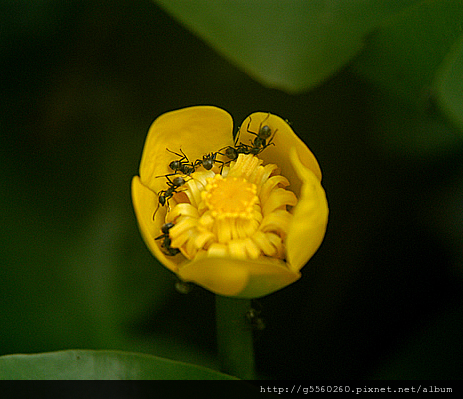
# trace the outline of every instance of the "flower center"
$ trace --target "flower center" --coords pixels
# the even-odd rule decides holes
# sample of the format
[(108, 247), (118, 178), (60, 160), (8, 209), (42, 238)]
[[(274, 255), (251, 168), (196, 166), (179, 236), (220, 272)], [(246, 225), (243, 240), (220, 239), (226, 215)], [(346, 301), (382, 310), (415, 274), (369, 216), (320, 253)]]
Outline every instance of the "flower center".
[(239, 177), (234, 177), (224, 178), (218, 173), (208, 184), (202, 195), (206, 205), (211, 212), (213, 217), (220, 219), (227, 218), (251, 218), (253, 207), (258, 201), (256, 185), (247, 181), (243, 178)]
[(276, 173), (278, 168), (275, 164), (262, 165), (262, 160), (251, 154), (239, 154), (237, 160), (219, 170), (218, 168), (195, 171), (182, 187), (182, 191), (172, 199), (171, 204), (174, 204), (166, 216), (166, 223), (173, 225), (169, 230), (170, 247), (178, 249), (187, 259), (194, 259), (200, 256), (219, 256), (243, 259), (257, 259), (262, 256), (285, 259), (285, 239), (292, 216), (288, 208), (298, 203), (294, 193), (284, 188), (290, 184), (286, 178)]

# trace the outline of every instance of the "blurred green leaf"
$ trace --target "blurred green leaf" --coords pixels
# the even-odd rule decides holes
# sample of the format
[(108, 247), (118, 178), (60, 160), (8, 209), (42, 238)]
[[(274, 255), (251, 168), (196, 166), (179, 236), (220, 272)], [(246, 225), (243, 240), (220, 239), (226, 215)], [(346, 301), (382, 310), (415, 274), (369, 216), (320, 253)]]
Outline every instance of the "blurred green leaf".
[[(362, 75), (390, 93), (397, 95), (418, 109), (424, 109), (429, 106), (429, 100), (432, 95), (432, 84), (441, 64), (462, 32), (463, 4), (460, 0), (436, 0), (434, 1), (422, 1), (393, 18), (371, 35), (363, 52), (359, 55), (354, 64), (354, 69)], [(457, 65), (448, 66), (451, 70), (440, 70), (446, 77), (443, 82), (457, 82), (461, 88), (461, 68)], [(441, 95), (453, 97), (455, 93), (441, 87)], [(455, 105), (454, 100), (449, 100)]]
[(461, 305), (447, 309), (438, 315), (425, 321), (425, 326), (422, 330), (415, 334), (400, 348), (387, 359), (384, 364), (370, 377), (375, 380), (448, 380), (461, 380), (461, 361), (463, 353), (461, 342), (461, 331), (463, 327), (463, 309)]
[(294, 0), (290, 2), (262, 0), (244, 1), (222, 0), (217, 1), (199, 0), (194, 1), (186, 0), (174, 1), (154, 0), (189, 29), (203, 39), (215, 49), (261, 83), (272, 88), (278, 88), (291, 93), (301, 92), (322, 82), (338, 71), (362, 49), (365, 36), (387, 18), (418, 1), (416, 0), (353, 0), (346, 2), (322, 0)]
[(463, 34), (452, 49), (447, 55), (444, 60), (441, 67), (437, 73), (434, 87), (437, 101), (444, 113), (463, 130)]
[(115, 351), (70, 350), (37, 354), (25, 354), (9, 355), (0, 357), (0, 379), (9, 379), (16, 380), (23, 379), (46, 380), (149, 380), (232, 380), (236, 378), (207, 368), (162, 358), (150, 355)]
[(391, 95), (383, 91), (375, 94), (371, 90), (368, 111), (375, 122), (370, 128), (373, 143), (381, 152), (392, 153), (402, 158), (418, 161), (442, 159), (451, 156), (462, 149), (463, 143), (460, 132), (444, 118), (436, 108), (431, 108), (425, 113), (421, 112), (399, 97)]

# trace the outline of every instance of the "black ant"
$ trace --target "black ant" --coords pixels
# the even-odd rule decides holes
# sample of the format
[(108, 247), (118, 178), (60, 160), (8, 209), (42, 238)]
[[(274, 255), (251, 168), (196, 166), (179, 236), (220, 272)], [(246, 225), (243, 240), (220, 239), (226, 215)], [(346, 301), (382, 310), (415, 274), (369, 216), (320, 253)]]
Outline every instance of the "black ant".
[(189, 175), (195, 171), (195, 167), (196, 167), (192, 162), (191, 164), (185, 153), (180, 149), (181, 154), (172, 151), (166, 148), (166, 150), (180, 157), (178, 160), (174, 160), (170, 162), (169, 167), (170, 169), (174, 171), (174, 174), (178, 173), (182, 173), (186, 175)]
[[(231, 160), (226, 162), (224, 163), (227, 164), (237, 159), (239, 154), (251, 154), (251, 151), (252, 147), (248, 145), (241, 143), (237, 144), (236, 142), (234, 146), (228, 146), (223, 148), (219, 150), (218, 154), (225, 156)], [(222, 151), (225, 150), (224, 154), (220, 151)]]
[[(254, 140), (250, 140), (252, 145), (248, 145), (241, 142), (239, 142), (239, 130), (233, 146), (228, 146), (223, 148), (218, 151), (218, 153), (231, 159), (224, 164), (227, 164), (237, 159), (239, 154), (246, 154), (258, 155), (266, 148), (270, 145), (274, 145), (273, 138), (278, 129), (272, 134), (271, 128), (267, 125), (262, 126), (265, 121), (269, 117), (270, 113), (260, 124), (258, 133), (250, 131), (249, 128), (251, 121), (251, 117), (247, 126), (247, 132), (256, 136)], [(267, 142), (268, 138), (270, 140)]]
[[(220, 149), (217, 153), (230, 159), (231, 160), (226, 162), (223, 164), (228, 164), (233, 161), (237, 159), (239, 154), (250, 154), (251, 152), (252, 147), (243, 143), (239, 142), (239, 134), (240, 128), (239, 126), (238, 131), (233, 146), (227, 146)], [(221, 151), (226, 150), (223, 152)]]
[(176, 255), (181, 251), (177, 248), (175, 248), (171, 247), (171, 239), (169, 235), (169, 231), (174, 225), (175, 224), (171, 222), (167, 222), (169, 223), (165, 223), (161, 228), (161, 231), (163, 234), (155, 238), (155, 240), (163, 239), (163, 242), (161, 243), (161, 247), (164, 253), (165, 254), (169, 256), (174, 256)]
[(246, 313), (245, 318), (246, 316), (246, 321), (251, 329), (254, 330), (260, 331), (264, 329), (265, 329), (265, 323), (263, 319), (260, 315), (262, 310), (254, 308), (250, 308)]
[(167, 182), (169, 188), (165, 190), (160, 191), (158, 194), (159, 200), (158, 207), (154, 213), (153, 218), (157, 211), (159, 207), (159, 205), (164, 206), (168, 201), (170, 199), (174, 196), (174, 194), (178, 193), (177, 189), (186, 183), (185, 178), (181, 176), (177, 176), (172, 181), (169, 176), (172, 176), (168, 174), (163, 176), (157, 176), (160, 177), (166, 177), (168, 181)]
[(169, 199), (172, 198), (175, 193), (177, 193), (177, 189), (186, 183), (186, 181), (184, 177), (180, 176), (175, 177), (172, 181), (169, 176), (170, 175), (166, 175), (164, 176), (168, 179), (167, 183), (169, 187), (167, 190), (163, 190), (159, 192), (159, 202), (161, 206), (164, 206)]
[[(259, 129), (257, 133), (249, 130), (249, 128), (251, 121), (251, 117), (247, 126), (247, 132), (256, 136), (256, 138), (250, 142), (253, 144), (250, 148), (250, 154), (257, 155), (270, 145), (275, 145), (272, 142), (275, 135), (278, 129), (274, 130), (273, 136), (272, 133), (271, 128), (267, 125), (262, 126), (265, 121), (270, 117), (270, 112), (265, 119), (261, 123), (259, 126)], [(267, 142), (268, 138), (270, 140)]]
[(179, 293), (183, 294), (187, 294), (191, 292), (194, 287), (192, 283), (186, 282), (178, 278), (178, 279), (175, 284), (175, 288)]
[(219, 150), (218, 152), (212, 153), (207, 154), (202, 157), (202, 161), (201, 159), (196, 160), (194, 164), (195, 167), (203, 165), (204, 169), (209, 170), (213, 167), (215, 163), (219, 163), (222, 164), (222, 169), (225, 163), (222, 161), (217, 160), (216, 158), (218, 154), (222, 155)]

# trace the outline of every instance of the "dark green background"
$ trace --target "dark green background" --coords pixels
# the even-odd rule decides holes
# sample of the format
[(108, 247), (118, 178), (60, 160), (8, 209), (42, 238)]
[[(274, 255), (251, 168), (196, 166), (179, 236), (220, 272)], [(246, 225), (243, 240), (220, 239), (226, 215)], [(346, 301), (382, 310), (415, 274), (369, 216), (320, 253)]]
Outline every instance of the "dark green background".
[(330, 209), (330, 219), (324, 244), (302, 271), (302, 280), (259, 301), (267, 328), (256, 334), (256, 357), (259, 374), (276, 379), (432, 378), (460, 378), (462, 370), (461, 332), (463, 325), (462, 291), (463, 173), (461, 133), (444, 121), (430, 96), (414, 108), (401, 97), (375, 87), (349, 66), (317, 88), (295, 96), (265, 88), (225, 60), (150, 1), (31, 1), (0, 2), (3, 17), (0, 38), (1, 107), (0, 122), (0, 202), (0, 354), (31, 353), (75, 348), (132, 350), (215, 367), (214, 295), (198, 287), (186, 296), (174, 291), (175, 278), (150, 255), (139, 234), (131, 204), (130, 180), (137, 173), (145, 136), (152, 121), (164, 112), (193, 105), (216, 105), (229, 111), (237, 126), (250, 112), (269, 111), (288, 120), (320, 160)]

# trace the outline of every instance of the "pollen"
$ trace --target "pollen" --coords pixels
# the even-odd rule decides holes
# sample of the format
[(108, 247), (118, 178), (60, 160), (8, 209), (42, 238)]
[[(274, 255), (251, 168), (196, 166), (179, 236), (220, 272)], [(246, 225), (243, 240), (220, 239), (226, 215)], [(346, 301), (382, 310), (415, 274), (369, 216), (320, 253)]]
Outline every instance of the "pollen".
[(221, 219), (228, 218), (250, 218), (253, 210), (254, 204), (258, 203), (257, 190), (256, 185), (247, 181), (243, 178), (234, 177), (224, 178), (218, 173), (213, 179), (211, 179), (202, 194), (206, 206), (211, 212), (213, 217)]
[(229, 257), (243, 259), (257, 259), (261, 257), (285, 258), (285, 240), (292, 217), (291, 208), (297, 204), (296, 194), (286, 189), (290, 182), (283, 176), (279, 175), (277, 165), (272, 164), (262, 165), (263, 161), (251, 154), (240, 154), (235, 161), (219, 169), (215, 167), (211, 170), (200, 170), (192, 173), (189, 180), (182, 188), (182, 196), (166, 214), (166, 223), (174, 223), (169, 232), (172, 248), (177, 248), (188, 259), (207, 256)]

